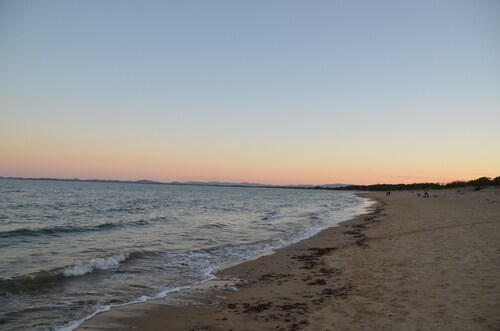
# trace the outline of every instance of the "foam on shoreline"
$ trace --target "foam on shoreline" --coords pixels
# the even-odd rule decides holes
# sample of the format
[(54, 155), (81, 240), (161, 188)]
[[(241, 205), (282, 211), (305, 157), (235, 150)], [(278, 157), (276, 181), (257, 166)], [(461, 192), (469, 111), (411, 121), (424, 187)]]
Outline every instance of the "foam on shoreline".
[(182, 306), (194, 304), (197, 305), (213, 300), (211, 298), (222, 293), (231, 293), (254, 282), (242, 277), (227, 276), (231, 269), (259, 260), (261, 258), (271, 256), (279, 251), (288, 249), (305, 241), (315, 237), (327, 230), (341, 226), (342, 224), (354, 221), (368, 214), (374, 213), (378, 204), (376, 200), (369, 198), (363, 198), (363, 202), (361, 206), (357, 208), (353, 218), (337, 222), (326, 228), (309, 233), (302, 237), (283, 246), (269, 248), (246, 256), (244, 260), (225, 264), (206, 272), (207, 278), (200, 282), (169, 292), (162, 296), (157, 297), (142, 301), (134, 301), (124, 304), (108, 307), (111, 309), (103, 309), (82, 320), (71, 323), (73, 329), (57, 329), (66, 331), (73, 330), (79, 327), (83, 323), (90, 320), (100, 313), (107, 312), (113, 308), (117, 308), (127, 306), (127, 311), (136, 309), (141, 310), (141, 308), (135, 304), (155, 304), (154, 300), (162, 299), (160, 304), (165, 303), (176, 306)]
[(327, 328), (353, 329), (380, 328), (387, 324), (399, 329), (443, 329), (448, 327), (459, 330), (483, 329), (500, 324), (497, 314), (500, 266), (495, 262), (500, 229), (500, 195), (498, 189), (478, 192), (437, 191), (433, 199), (418, 198), (416, 192), (398, 192), (387, 198), (381, 193), (370, 193), (369, 197), (382, 201), (376, 211), (324, 230), (310, 238), (278, 250), (273, 254), (222, 269), (216, 274), (221, 280), (231, 282), (218, 287), (216, 281), (206, 285), (212, 290), (201, 290), (198, 298), (192, 290), (181, 292), (177, 303), (166, 300), (119, 308), (96, 316), (81, 326), (88, 330), (101, 330), (111, 323), (118, 330), (133, 328), (152, 330), (221, 329), (247, 329), (251, 330), (300, 329), (314, 330)]

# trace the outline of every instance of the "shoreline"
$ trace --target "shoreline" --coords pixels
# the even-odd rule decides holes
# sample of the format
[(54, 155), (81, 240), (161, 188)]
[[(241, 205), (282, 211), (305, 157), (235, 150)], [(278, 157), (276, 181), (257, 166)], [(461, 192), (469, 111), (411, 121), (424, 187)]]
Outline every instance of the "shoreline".
[[(300, 247), (318, 236), (325, 237), (329, 235), (322, 232), (341, 228), (345, 223), (354, 222), (362, 222), (365, 217), (371, 220), (373, 215), (379, 212), (382, 203), (376, 199), (367, 196), (364, 205), (368, 212), (351, 219), (346, 220), (323, 230), (314, 235), (287, 246), (261, 254), (247, 260), (225, 266), (214, 273), (215, 278), (169, 293), (163, 298), (150, 300), (143, 302), (125, 304), (95, 314), (84, 321), (74, 330), (128, 330), (130, 325), (121, 322), (129, 316), (140, 318), (141, 314), (149, 315), (150, 311), (158, 308), (162, 309), (166, 307), (173, 310), (177, 308), (207, 305), (212, 305), (227, 295), (251, 286), (269, 277), (271, 275), (253, 275), (240, 269), (246, 265), (248, 269), (252, 269), (254, 264), (263, 259), (274, 259), (275, 255), (292, 249), (296, 246), (300, 251)], [(153, 325), (138, 326), (143, 330), (156, 329)], [(178, 330), (174, 326), (169, 326), (169, 330)], [(179, 330), (185, 330), (182, 326)], [(359, 193), (355, 194), (362, 197)]]
[[(393, 327), (397, 329), (447, 329), (499, 329), (500, 321), (495, 314), (500, 306), (499, 301), (500, 269), (498, 261), (493, 264), (491, 260), (499, 241), (500, 190), (490, 189), (477, 192), (462, 189), (460, 193), (450, 190), (433, 192), (436, 198), (423, 199), (410, 192), (394, 192), (390, 199), (381, 193), (362, 193), (362, 197), (378, 200), (374, 211), (324, 230), (312, 237), (258, 258), (225, 268), (217, 272), (216, 279), (170, 295), (164, 299), (120, 307), (97, 315), (81, 324), (77, 330), (212, 330), (279, 330), (384, 329)], [(466, 238), (481, 256), (487, 256), (480, 271), (468, 270), (475, 278), (457, 270), (455, 254)], [(462, 231), (448, 243), (440, 245), (433, 244), (433, 236), (440, 237), (448, 231), (456, 231), (469, 226), (471, 215), (474, 226), (479, 234)], [(439, 283), (439, 279), (449, 272), (454, 286)], [(453, 295), (462, 299), (460, 303), (449, 302)], [(458, 286), (463, 294), (446, 289)], [(411, 259), (421, 262), (415, 270)], [(434, 280), (429, 284), (421, 279), (427, 278)], [(473, 305), (467, 305), (474, 296)], [(478, 283), (477, 276), (485, 281)], [(448, 313), (443, 307), (452, 309)]]

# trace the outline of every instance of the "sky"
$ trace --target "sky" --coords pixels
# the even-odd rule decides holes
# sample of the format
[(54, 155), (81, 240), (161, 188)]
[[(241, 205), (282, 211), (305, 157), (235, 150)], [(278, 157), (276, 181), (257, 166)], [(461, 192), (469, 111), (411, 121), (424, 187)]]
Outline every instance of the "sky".
[(170, 1), (86, 0), (65, 1), (1, 0), (0, 5), (0, 176), (120, 179), (127, 180), (256, 182), (272, 184), (379, 183), (443, 182), (500, 176), (500, 0), (385, 1), (335, 0), (327, 1), (263, 0), (241, 1), (174, 0)]

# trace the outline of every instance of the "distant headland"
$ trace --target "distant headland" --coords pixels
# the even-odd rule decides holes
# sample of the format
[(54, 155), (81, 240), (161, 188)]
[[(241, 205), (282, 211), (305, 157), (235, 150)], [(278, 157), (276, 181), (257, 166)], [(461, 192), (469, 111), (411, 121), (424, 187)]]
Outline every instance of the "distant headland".
[(229, 182), (209, 181), (209, 182), (196, 181), (178, 182), (180, 181), (166, 182), (154, 181), (145, 179), (137, 180), (124, 180), (102, 179), (90, 179), (68, 178), (61, 178), (39, 177), (35, 178), (29, 177), (4, 177), (0, 176), (0, 179), (28, 180), (51, 181), (87, 182), (106, 183), (115, 183), (138, 184), (167, 185), (205, 186), (236, 187), (245, 187), (268, 188), (281, 188), (304, 189), (315, 189), (313, 188), (328, 189), (347, 187), (350, 184), (329, 184), (317, 185), (305, 184), (301, 185), (299, 184), (281, 185), (263, 184), (257, 183), (241, 182), (237, 183)]
[(278, 185), (243, 182), (236, 183), (230, 182), (208, 181), (210, 182), (194, 181), (180, 182), (176, 181), (172, 182), (161, 182), (144, 179), (138, 180), (89, 179), (71, 178), (73, 179), (41, 177), (40, 178), (18, 177), (6, 177), (0, 176), (0, 179), (27, 180), (50, 181), (84, 182), (107, 183), (145, 184), (158, 185), (210, 186), (227, 187), (242, 187), (265, 188), (311, 189), (328, 190), (372, 191), (418, 190), (433, 189), (442, 189), (464, 187), (473, 187), (478, 188), (492, 186), (500, 186), (500, 175), (494, 178), (486, 177), (482, 177), (467, 181), (455, 181), (447, 183), (424, 182), (420, 183), (404, 184), (376, 184), (368, 185), (336, 184), (324, 184), (320, 185), (302, 184)]

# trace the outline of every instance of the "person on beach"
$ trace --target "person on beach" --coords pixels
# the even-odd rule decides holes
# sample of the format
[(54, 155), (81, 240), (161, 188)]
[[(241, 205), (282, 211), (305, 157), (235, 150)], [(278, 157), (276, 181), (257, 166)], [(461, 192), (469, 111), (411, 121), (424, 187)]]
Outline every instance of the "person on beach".
[(388, 191), (386, 193), (386, 197), (390, 197), (391, 193), (392, 192)]

